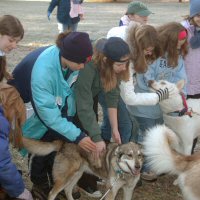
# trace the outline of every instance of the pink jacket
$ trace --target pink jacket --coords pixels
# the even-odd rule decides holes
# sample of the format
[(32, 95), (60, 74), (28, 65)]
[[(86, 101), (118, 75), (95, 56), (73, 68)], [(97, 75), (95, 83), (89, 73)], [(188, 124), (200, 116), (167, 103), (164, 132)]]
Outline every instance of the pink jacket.
[[(200, 48), (194, 49), (193, 50), (190, 46), (189, 48), (189, 51), (185, 59), (185, 63), (187, 78), (188, 78), (187, 87), (187, 94), (190, 95), (200, 94)], [(194, 36), (194, 26), (190, 24), (188, 20), (186, 20), (182, 22), (182, 25), (187, 29), (188, 33), (188, 44), (193, 34)]]
[(71, 1), (71, 8), (70, 13), (69, 13), (71, 18), (78, 17), (76, 16), (83, 15), (84, 12), (83, 11), (82, 4), (74, 4), (72, 0)]

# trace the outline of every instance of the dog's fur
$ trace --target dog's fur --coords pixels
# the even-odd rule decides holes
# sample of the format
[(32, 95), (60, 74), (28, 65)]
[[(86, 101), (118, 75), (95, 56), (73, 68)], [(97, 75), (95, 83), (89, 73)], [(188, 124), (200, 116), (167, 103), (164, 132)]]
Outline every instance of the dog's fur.
[(169, 99), (164, 100), (159, 103), (162, 111), (163, 111), (163, 115), (164, 123), (176, 133), (181, 140), (182, 144), (180, 151), (181, 152), (187, 155), (191, 154), (192, 147), (193, 145), (193, 141), (196, 137), (200, 135), (200, 99), (188, 99), (187, 102), (188, 107), (191, 112), (191, 116), (190, 116), (186, 114), (182, 116), (172, 116), (168, 114), (177, 111), (181, 111), (184, 107), (182, 98), (180, 94), (180, 92), (182, 89), (184, 85), (184, 81), (180, 81), (176, 84), (170, 83), (167, 81), (162, 80), (157, 82), (152, 80), (150, 85), (153, 90), (163, 89), (167, 87), (169, 90), (173, 90), (173, 95), (171, 95)]
[(131, 200), (134, 188), (140, 177), (140, 171), (142, 164), (142, 158), (138, 144), (132, 143), (132, 142), (125, 144), (119, 146), (115, 143), (108, 144), (106, 152), (101, 156), (100, 161), (96, 163), (94, 159), (92, 159), (91, 153), (87, 153), (84, 151), (77, 145), (70, 143), (62, 143), (59, 141), (55, 141), (51, 143), (38, 141), (30, 139), (23, 138), (23, 142), (24, 146), (28, 151), (37, 155), (45, 155), (53, 151), (58, 151), (54, 161), (53, 170), (54, 185), (52, 190), (50, 191), (48, 199), (50, 200), (54, 200), (58, 193), (64, 189), (66, 195), (68, 200), (73, 200), (72, 193), (73, 188), (84, 172), (95, 174), (102, 178), (107, 180), (106, 188), (109, 189), (116, 180), (118, 178), (116, 183), (113, 185), (112, 189), (105, 198), (107, 200), (114, 200), (117, 193), (120, 188), (123, 188), (124, 194), (123, 200)]
[(20, 96), (19, 92), (12, 86), (5, 83), (0, 83), (0, 103), (3, 107), (5, 116), (10, 123), (11, 124), (11, 128), (10, 141), (13, 143), (14, 147), (19, 148), (19, 150), (22, 146), (22, 134), (21, 127), (24, 122), (25, 122), (26, 118), (26, 111), (24, 103)]
[(147, 158), (147, 162), (148, 162), (152, 170), (158, 174), (169, 173), (178, 175), (177, 182), (182, 192), (183, 196), (185, 200), (200, 200), (200, 192), (199, 188), (200, 182), (200, 152), (189, 156), (179, 153), (175, 150), (180, 141), (176, 134), (172, 130), (168, 128), (164, 125), (159, 125), (161, 126), (156, 126), (149, 130), (148, 130), (143, 142), (144, 154)]

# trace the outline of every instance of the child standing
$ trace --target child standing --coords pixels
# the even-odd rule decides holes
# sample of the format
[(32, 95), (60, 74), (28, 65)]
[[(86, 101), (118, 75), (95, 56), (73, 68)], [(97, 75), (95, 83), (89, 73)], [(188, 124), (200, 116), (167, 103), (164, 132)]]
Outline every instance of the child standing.
[[(188, 98), (192, 98), (199, 99), (200, 97), (200, 1), (196, 0), (191, 0), (190, 3), (190, 14), (182, 23), (183, 26), (187, 29), (188, 35), (188, 41), (189, 47), (187, 56), (185, 58), (185, 67), (188, 80), (187, 85), (187, 91), (188, 95), (187, 96)], [(193, 150), (197, 141), (197, 137), (194, 142), (193, 148)]]
[[(15, 165), (12, 161), (11, 155), (9, 149), (9, 139), (10, 125), (4, 114), (3, 107), (4, 106), (0, 105), (0, 155), (1, 153), (0, 160), (0, 185), (10, 197), (28, 200), (33, 200), (31, 193), (26, 189), (21, 175), (18, 171)], [(2, 81), (5, 77), (7, 80), (10, 76), (6, 69), (6, 59), (5, 55), (15, 48), (18, 42), (23, 38), (24, 34), (24, 30), (20, 22), (16, 17), (9, 15), (5, 15), (0, 17), (0, 81)]]
[[(148, 84), (148, 80), (166, 80), (170, 82), (175, 83), (182, 79), (187, 80), (185, 70), (183, 57), (187, 54), (187, 32), (185, 28), (181, 24), (174, 22), (163, 25), (158, 28), (159, 39), (162, 50), (162, 55), (151, 64), (146, 72), (146, 73), (137, 74), (136, 78), (137, 82), (135, 89), (138, 92), (144, 93), (149, 91)], [(159, 105), (151, 106), (128, 106), (129, 113), (135, 117), (139, 123), (140, 127), (140, 132), (141, 134), (139, 138), (141, 141), (137, 142), (142, 142), (145, 131), (150, 128), (158, 124), (162, 124), (163, 122), (162, 113), (160, 109)], [(149, 171), (148, 167), (144, 165), (143, 172), (141, 177), (146, 180), (150, 180), (157, 177), (150, 171)], [(184, 92), (186, 95), (186, 88)]]
[(127, 10), (124, 16), (120, 18), (119, 26), (129, 25), (130, 21), (133, 21), (138, 22), (142, 24), (146, 24), (148, 21), (148, 16), (153, 13), (148, 9), (146, 5), (141, 2), (135, 1), (130, 3), (129, 2)]

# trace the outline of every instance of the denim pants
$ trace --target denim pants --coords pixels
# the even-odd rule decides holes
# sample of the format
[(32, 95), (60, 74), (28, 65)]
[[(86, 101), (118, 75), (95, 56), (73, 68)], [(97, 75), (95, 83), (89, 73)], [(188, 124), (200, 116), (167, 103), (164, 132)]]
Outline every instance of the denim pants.
[[(125, 104), (121, 98), (122, 97), (120, 97), (117, 109), (118, 109), (118, 127), (121, 138), (122, 143), (127, 143), (132, 140), (132, 136), (137, 129), (137, 125), (135, 120), (132, 121), (130, 117), (127, 109)], [(101, 126), (102, 138), (106, 141), (110, 141), (112, 136), (111, 135), (111, 128), (108, 116), (108, 112), (106, 104), (105, 99), (104, 93), (101, 92), (99, 95), (99, 104), (101, 105), (103, 113), (103, 121)]]
[[(164, 123), (163, 118), (154, 119), (148, 118), (139, 117), (135, 116), (135, 118), (137, 121), (139, 125), (139, 129), (137, 137), (137, 143), (142, 144), (143, 141), (146, 133), (146, 130), (155, 126), (155, 125), (162, 124)], [(144, 161), (142, 169), (143, 173), (144, 171), (148, 172), (150, 170), (148, 165), (145, 160), (145, 159), (144, 157)]]
[(78, 23), (74, 24), (63, 24), (58, 22), (57, 25), (58, 23), (58, 29), (59, 33), (61, 33), (65, 32), (65, 31), (70, 29), (74, 32), (75, 31), (77, 31)]

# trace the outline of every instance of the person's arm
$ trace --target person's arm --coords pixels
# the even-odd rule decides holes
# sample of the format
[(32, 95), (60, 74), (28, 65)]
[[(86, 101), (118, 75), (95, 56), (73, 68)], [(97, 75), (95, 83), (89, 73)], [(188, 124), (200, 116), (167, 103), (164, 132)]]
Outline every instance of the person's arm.
[(129, 67), (130, 72), (130, 76), (128, 81), (127, 82), (123, 81), (120, 84), (120, 94), (122, 98), (126, 105), (154, 105), (158, 103), (159, 101), (159, 96), (155, 93), (135, 93), (134, 83), (133, 74), (134, 72), (132, 66)]
[(58, 5), (59, 1), (60, 0), (51, 0), (51, 1), (48, 8), (47, 12), (47, 16), (50, 21), (50, 16), (56, 6)]
[(108, 108), (108, 114), (111, 127), (112, 135), (113, 139), (116, 143), (121, 144), (121, 139), (120, 134), (118, 128), (118, 119), (117, 112), (117, 108)]

